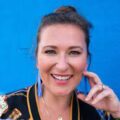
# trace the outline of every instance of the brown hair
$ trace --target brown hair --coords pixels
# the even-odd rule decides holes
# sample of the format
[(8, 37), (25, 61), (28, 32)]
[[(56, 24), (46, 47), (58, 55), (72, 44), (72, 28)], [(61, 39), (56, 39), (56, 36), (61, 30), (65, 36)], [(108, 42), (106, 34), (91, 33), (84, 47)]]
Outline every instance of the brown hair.
[(70, 6), (63, 6), (59, 8), (54, 12), (47, 15), (42, 18), (41, 24), (38, 30), (37, 41), (36, 54), (37, 56), (38, 50), (38, 45), (40, 41), (40, 33), (43, 28), (50, 25), (59, 24), (72, 24), (77, 26), (82, 30), (83, 30), (84, 33), (86, 38), (85, 40), (87, 47), (87, 52), (90, 57), (89, 47), (90, 39), (89, 35), (89, 31), (92, 26), (90, 22), (87, 21), (84, 17), (80, 15), (74, 7)]

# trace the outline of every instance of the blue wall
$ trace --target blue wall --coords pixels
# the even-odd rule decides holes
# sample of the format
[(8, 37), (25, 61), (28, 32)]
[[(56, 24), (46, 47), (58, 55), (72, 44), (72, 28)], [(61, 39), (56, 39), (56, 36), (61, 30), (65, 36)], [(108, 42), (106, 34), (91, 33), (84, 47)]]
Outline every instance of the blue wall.
[(120, 9), (119, 4), (120, 6), (120, 0), (0, 0), (0, 93), (4, 93), (18, 89), (28, 86), (32, 84), (36, 81), (37, 77), (37, 72), (35, 62), (34, 50), (36, 41), (36, 35), (38, 27), (40, 20), (43, 15), (53, 11), (53, 10), (62, 5), (72, 5), (76, 7), (78, 11), (82, 12), (84, 16), (93, 23), (94, 27), (91, 32), (91, 42), (90, 46), (92, 57), (91, 71), (98, 73), (103, 82), (113, 88), (116, 93), (120, 96), (120, 70), (119, 72), (120, 64), (120, 53), (119, 49), (120, 45)]

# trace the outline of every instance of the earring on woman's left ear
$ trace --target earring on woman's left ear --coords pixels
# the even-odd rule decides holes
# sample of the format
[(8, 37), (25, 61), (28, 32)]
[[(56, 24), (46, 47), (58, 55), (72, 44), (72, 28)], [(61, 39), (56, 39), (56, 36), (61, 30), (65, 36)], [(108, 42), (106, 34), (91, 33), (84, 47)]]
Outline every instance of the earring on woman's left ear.
[[(81, 82), (79, 84), (76, 89), (77, 93), (80, 94), (78, 93), (82, 93), (86, 95), (87, 95), (89, 91), (89, 87), (88, 84), (89, 86), (88, 81), (86, 76), (82, 76)], [(86, 66), (84, 70), (87, 71), (89, 67), (87, 63)]]
[(38, 83), (38, 96), (41, 97), (42, 95), (42, 83), (39, 73), (38, 74), (38, 81), (37, 79)]

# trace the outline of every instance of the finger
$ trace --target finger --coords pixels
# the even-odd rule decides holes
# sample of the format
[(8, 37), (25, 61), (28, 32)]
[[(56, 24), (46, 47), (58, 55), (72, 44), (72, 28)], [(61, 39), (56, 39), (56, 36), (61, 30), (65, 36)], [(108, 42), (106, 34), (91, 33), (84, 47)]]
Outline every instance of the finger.
[(85, 101), (86, 96), (84, 94), (80, 93), (78, 95), (77, 93), (77, 98), (81, 100), (90, 105), (92, 105), (91, 102), (92, 101)]
[(92, 102), (91, 104), (92, 101), (87, 101), (85, 100), (86, 96), (84, 94), (80, 93), (78, 95), (77, 93), (77, 98), (90, 105), (92, 105)]
[(106, 89), (107, 90), (104, 90), (97, 95), (92, 102), (92, 104), (95, 104), (107, 97), (109, 97), (111, 95), (111, 91)]
[(97, 84), (102, 84), (101, 80), (100, 79), (97, 74), (96, 74), (92, 72), (84, 71), (83, 74), (84, 76), (88, 77), (89, 82), (91, 87), (92, 87)]
[(103, 89), (102, 85), (100, 84), (98, 84), (94, 86), (90, 91), (85, 100), (88, 101), (89, 101), (99, 92)]
[(97, 74), (96, 74), (92, 72), (84, 71), (83, 74), (84, 75), (89, 78), (92, 78), (92, 82), (94, 82), (96, 84), (101, 83), (101, 81)]
[(86, 97), (83, 93), (78, 93), (77, 96), (79, 99), (84, 101)]

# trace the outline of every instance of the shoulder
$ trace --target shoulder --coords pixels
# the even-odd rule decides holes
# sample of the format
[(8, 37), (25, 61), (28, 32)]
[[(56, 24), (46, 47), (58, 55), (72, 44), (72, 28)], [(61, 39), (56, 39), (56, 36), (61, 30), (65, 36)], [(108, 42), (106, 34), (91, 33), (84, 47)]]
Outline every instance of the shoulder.
[(26, 87), (28, 88), (24, 88), (14, 92), (9, 93), (5, 95), (0, 95), (0, 118), (8, 118), (12, 115), (13, 116), (14, 114), (17, 118), (18, 117), (22, 115), (22, 112), (28, 111), (27, 108), (28, 110), (27, 105), (27, 93), (30, 87)]
[(27, 88), (25, 88), (12, 92), (5, 95), (6, 99), (9, 105), (10, 103), (11, 105), (11, 102), (15, 104), (23, 101), (19, 101), (25, 99), (27, 95), (27, 92), (29, 88), (28, 86)]

